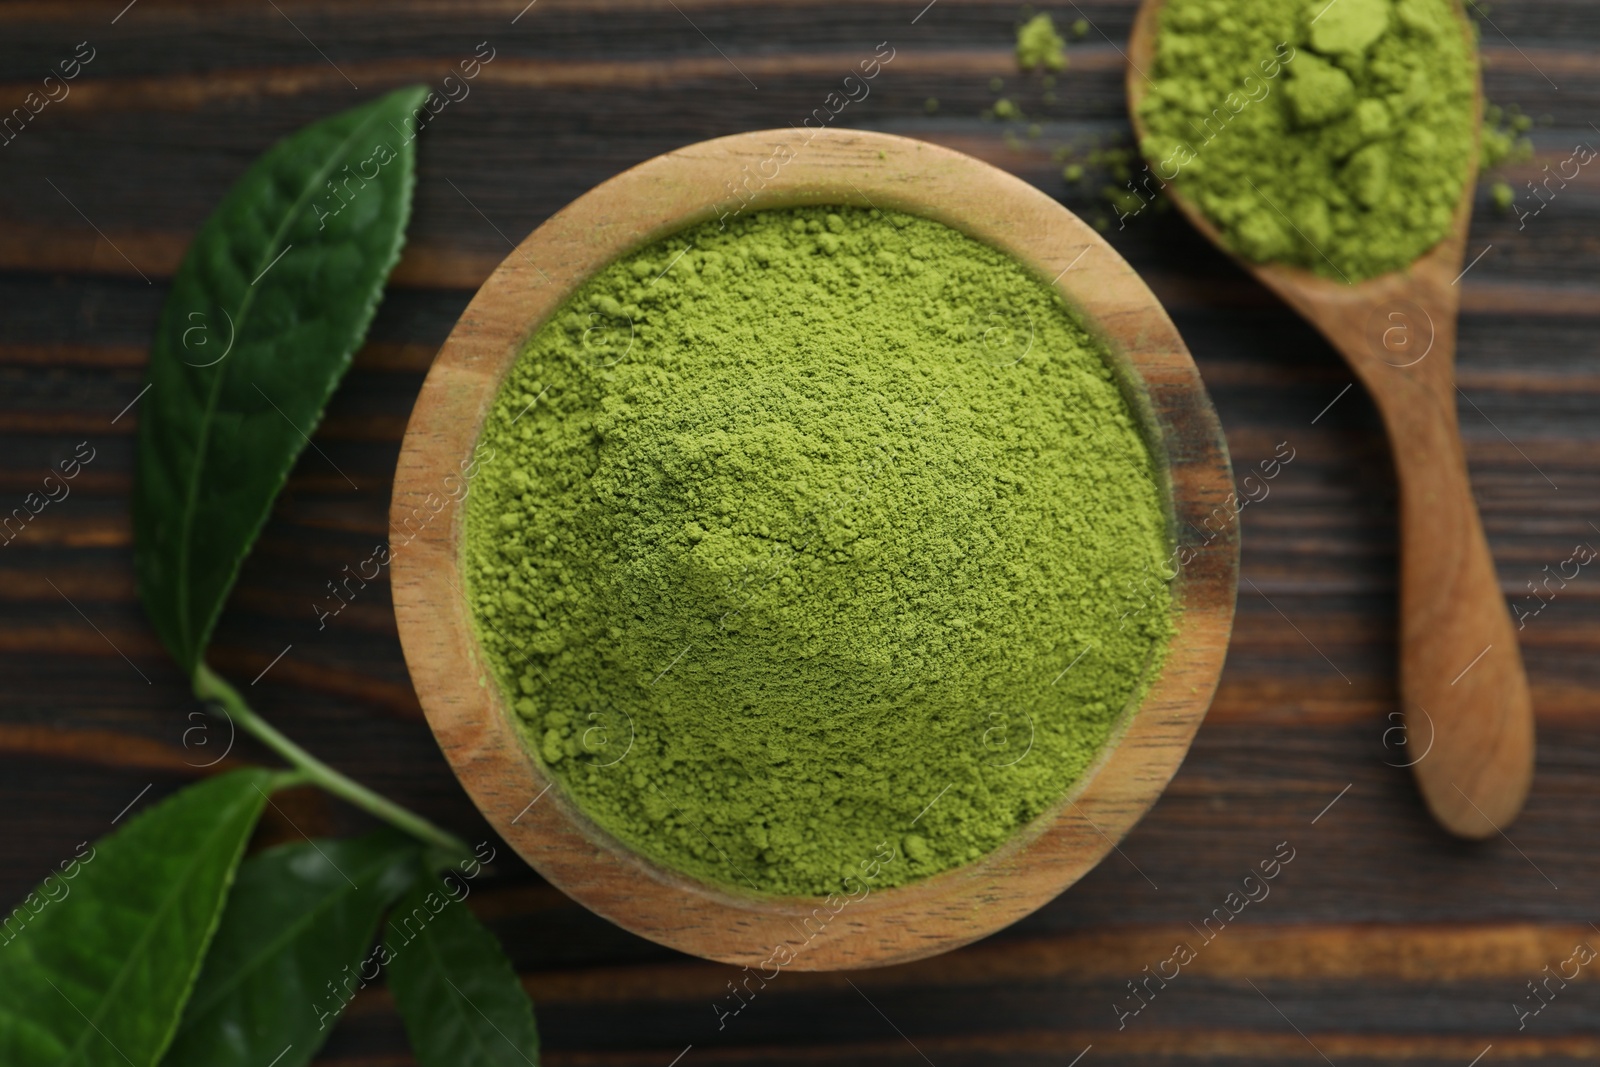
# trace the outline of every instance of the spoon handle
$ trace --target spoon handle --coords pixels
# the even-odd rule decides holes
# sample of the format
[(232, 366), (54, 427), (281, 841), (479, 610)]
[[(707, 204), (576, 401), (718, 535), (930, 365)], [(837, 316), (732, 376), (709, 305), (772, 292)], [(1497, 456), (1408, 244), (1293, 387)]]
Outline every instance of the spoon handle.
[(1431, 389), (1412, 378), (1405, 389), (1390, 375), (1387, 389), (1374, 389), (1388, 427), (1396, 463), (1401, 501), (1400, 620), (1400, 683), (1408, 752), (1420, 791), (1437, 820), (1452, 833), (1469, 838), (1487, 837), (1510, 823), (1520, 811), (1532, 781), (1534, 733), (1531, 699), (1517, 639), (1472, 494), (1456, 417), (1453, 375), (1447, 372)]
[(1260, 267), (1255, 273), (1323, 332), (1361, 378), (1383, 416), (1391, 442), (1400, 493), (1400, 696), (1406, 727), (1404, 752), (1428, 807), (1442, 826), (1463, 838), (1485, 838), (1511, 822), (1521, 810), (1532, 781), (1535, 731), (1530, 696), (1513, 622), (1503, 596), (1472, 493), (1457, 421), (1454, 357), (1459, 291), (1450, 279), (1458, 274), (1472, 185), (1467, 184), (1455, 232), (1410, 268), (1354, 287)]

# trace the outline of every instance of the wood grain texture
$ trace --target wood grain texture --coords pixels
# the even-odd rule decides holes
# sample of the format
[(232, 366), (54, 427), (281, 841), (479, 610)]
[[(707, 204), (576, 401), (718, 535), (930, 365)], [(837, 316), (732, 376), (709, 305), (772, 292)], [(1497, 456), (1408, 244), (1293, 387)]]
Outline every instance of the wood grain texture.
[[(87, 37), (100, 53), (76, 84), (166, 83), (166, 105), (43, 111), (0, 155), (0, 508), (7, 515), (83, 439), (99, 449), (96, 460), (0, 554), (0, 898), (13, 903), (80, 842), (204, 772), (192, 700), (134, 603), (127, 517), (134, 405), (167, 276), (122, 237), (155, 233), (174, 256), (249, 161), (281, 135), (390, 86), (344, 82), (294, 27), (337, 63), (402, 60), (434, 81), (482, 41), (533, 63), (637, 63), (670, 76), (572, 87), (481, 87), (424, 131), (407, 260), (323, 425), (290, 480), (218, 632), (229, 676), (249, 689), (251, 701), (312, 752), (476, 842), (488, 839), (501, 856), (470, 897), (538, 996), (546, 1063), (653, 1067), (711, 1064), (1054, 1065), (1098, 1065), (1389, 1064), (1436, 1067), (1517, 1063), (1576, 1067), (1600, 1056), (1600, 986), (1586, 969), (1520, 1031), (1514, 1010), (1544, 966), (1561, 962), (1600, 910), (1600, 588), (1592, 564), (1566, 583), (1547, 579), (1600, 522), (1600, 182), (1591, 166), (1523, 229), (1478, 190), (1468, 249), (1493, 248), (1463, 280), (1457, 364), (1459, 429), (1502, 594), (1515, 606), (1538, 727), (1538, 771), (1523, 814), (1503, 838), (1460, 842), (1433, 823), (1397, 744), (1398, 492), (1382, 417), (1320, 334), (1174, 214), (1145, 213), (1105, 235), (1164, 303), (1206, 380), (1241, 478), (1284, 443), (1296, 456), (1243, 513), (1240, 599), (1219, 693), (1177, 776), (1114, 854), (1043, 909), (979, 943), (900, 969), (785, 975), (720, 1030), (709, 998), (741, 972), (674, 953), (592, 915), (515, 858), (454, 779), (411, 693), (384, 574), (320, 629), (313, 606), (330, 604), (326, 586), (384, 542), (399, 441), (429, 363), (485, 277), (519, 239), (587, 189), (645, 159), (715, 135), (798, 124), (839, 83), (827, 57), (864, 58), (887, 39), (900, 55), (832, 124), (928, 139), (1008, 169), (1087, 220), (1108, 212), (1097, 192), (1110, 178), (1064, 183), (1052, 147), (1128, 138), (1121, 63), (1135, 0), (1078, 2), (1091, 25), (1049, 103), (1013, 70), (1014, 3), (941, 0), (912, 25), (924, 2), (706, 0), (583, 2), (498, 3), (347, 2), (259, 4), (142, 0), (112, 25), (125, 0), (0, 5), (0, 84), (24, 86)], [(1600, 7), (1563, 0), (1505, 0), (1483, 28), (1487, 98), (1552, 120), (1533, 129), (1535, 160), (1500, 172), (1522, 196), (1581, 141), (1600, 146)], [(1120, 1029), (1112, 1005), (1169, 951), (1148, 951), (1218, 908), (1243, 875), (1285, 839), (1299, 851), (1263, 903), (1250, 905), (1152, 1005)], [(319, 1065), (412, 1065), (392, 1003), (368, 989), (319, 1055)], [(270, 839), (365, 830), (360, 814), (309, 790)], [(981, 119), (994, 76), (1043, 129), (1038, 139)], [(278, 72), (298, 78), (294, 91), (183, 95), (182, 86)], [(794, 67), (749, 87), (695, 27), (734, 61), (781, 55)], [(241, 738), (228, 759), (271, 763), (271, 755)], [(964, 55), (948, 75), (916, 57)], [(94, 228), (132, 256), (148, 285)]]
[[(1237, 581), (1237, 513), (1228, 506), (1233, 478), (1220, 428), (1183, 341), (1153, 295), (1099, 234), (1033, 187), (981, 161), (926, 143), (883, 133), (765, 130), (697, 143), (638, 165), (578, 198), (520, 243), (475, 295), (429, 372), (402, 445), (391, 512), (392, 578), (399, 632), (419, 697), (447, 758), (499, 834), (546, 878), (604, 917), (663, 944), (716, 960), (755, 968), (777, 957), (794, 970), (863, 968), (925, 957), (983, 937), (1035, 911), (1105, 858), (1154, 801), (1176, 770), (1215, 690), (1231, 628)], [(1109, 745), (1067, 795), (1005, 845), (978, 861), (923, 881), (820, 908), (818, 899), (764, 897), (690, 879), (634, 852), (588, 818), (527, 748), (506, 695), (493, 682), (464, 595), (463, 555), (462, 474), (494, 459), (478, 456), (478, 437), (500, 387), (525, 343), (595, 271), (642, 246), (685, 228), (750, 211), (806, 204), (837, 204), (902, 211), (943, 222), (1011, 255), (1060, 292), (1103, 337), (1135, 411), (1143, 417), (1173, 523), (1175, 635), (1141, 705), (1124, 710)]]
[[(1307, 319), (1343, 355), (1376, 403), (1388, 431), (1400, 492), (1400, 689), (1406, 728), (1421, 747), (1412, 766), (1427, 805), (1445, 828), (1466, 838), (1494, 836), (1519, 815), (1531, 785), (1535, 747), (1532, 703), (1520, 649), (1473, 496), (1457, 422), (1455, 358), (1460, 279), (1475, 193), (1478, 154), (1474, 148), (1465, 185), (1446, 235), (1408, 268), (1355, 283), (1276, 263), (1255, 263), (1235, 255), (1242, 267)], [(1162, 0), (1144, 0), (1133, 22), (1126, 75), (1130, 118), (1139, 141), (1145, 136), (1138, 109), (1150, 83), (1145, 70), (1154, 66)], [(1178, 187), (1166, 193), (1195, 228), (1220, 248), (1227, 248), (1219, 231)], [(1474, 116), (1482, 112), (1481, 78), (1474, 66)], [(1457, 4), (1464, 35), (1475, 45), (1474, 30)]]

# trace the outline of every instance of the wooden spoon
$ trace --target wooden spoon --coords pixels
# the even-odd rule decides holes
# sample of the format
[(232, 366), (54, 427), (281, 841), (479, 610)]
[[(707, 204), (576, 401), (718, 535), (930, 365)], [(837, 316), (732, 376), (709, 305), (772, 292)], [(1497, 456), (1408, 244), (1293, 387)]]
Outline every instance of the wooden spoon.
[[(1534, 748), (1533, 711), (1519, 647), (1473, 499), (1458, 429), (1453, 366), (1462, 264), (1477, 169), (1475, 152), (1449, 234), (1408, 268), (1350, 285), (1286, 265), (1235, 260), (1314, 325), (1343, 356), (1366, 387), (1383, 417), (1392, 444), (1400, 494), (1400, 685), (1410, 754), (1418, 785), (1432, 813), (1447, 830), (1467, 838), (1485, 837), (1510, 823), (1521, 809), (1531, 783)], [(1161, 0), (1143, 0), (1130, 35), (1127, 89), (1133, 128), (1142, 143), (1145, 133), (1138, 109), (1150, 79)], [(1165, 189), (1189, 221), (1215, 245), (1228, 250), (1218, 231), (1174, 185)], [(1465, 33), (1471, 30), (1458, 7)]]

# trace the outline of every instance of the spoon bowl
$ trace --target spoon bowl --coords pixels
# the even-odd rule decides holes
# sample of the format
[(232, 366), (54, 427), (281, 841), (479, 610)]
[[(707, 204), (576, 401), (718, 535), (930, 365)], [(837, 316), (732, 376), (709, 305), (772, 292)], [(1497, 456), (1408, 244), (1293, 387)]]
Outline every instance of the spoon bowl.
[[(1485, 838), (1512, 822), (1521, 809), (1533, 779), (1534, 735), (1531, 700), (1517, 639), (1471, 491), (1457, 420), (1454, 362), (1461, 273), (1478, 169), (1475, 150), (1449, 230), (1439, 242), (1408, 267), (1350, 285), (1283, 264), (1251, 262), (1231, 250), (1218, 230), (1174, 182), (1164, 189), (1192, 225), (1312, 324), (1338, 350), (1373, 397), (1391, 440), (1400, 494), (1400, 690), (1409, 750), (1426, 753), (1410, 765), (1426, 804), (1442, 826), (1463, 838)], [(1139, 110), (1154, 62), (1162, 0), (1144, 0), (1136, 15), (1128, 47), (1127, 92), (1134, 133), (1142, 145), (1146, 134)], [(1475, 111), (1482, 113), (1481, 81), (1474, 65)], [(1464, 13), (1455, 5), (1474, 57), (1477, 51)]]

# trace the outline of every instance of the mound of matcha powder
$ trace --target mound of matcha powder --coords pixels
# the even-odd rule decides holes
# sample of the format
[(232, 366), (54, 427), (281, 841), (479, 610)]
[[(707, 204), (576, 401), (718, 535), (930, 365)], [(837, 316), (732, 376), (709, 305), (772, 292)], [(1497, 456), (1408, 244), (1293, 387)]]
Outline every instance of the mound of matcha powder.
[(509, 693), (531, 748), (586, 813), (634, 849), (704, 880), (780, 895), (834, 893), (889, 843), (876, 886), (910, 881), (978, 858), (1056, 802), (1094, 759), (1122, 713), (1144, 691), (1171, 634), (1166, 506), (1145, 442), (1098, 343), (1047, 286), (1005, 255), (931, 220), (840, 207), (771, 211), (698, 227), (629, 255), (596, 274), (533, 336), (493, 404), (466, 513), (467, 591), (494, 679)]
[(1253, 262), (1280, 261), (1353, 282), (1407, 266), (1445, 235), (1463, 188), (1479, 127), (1474, 105), (1475, 55), (1451, 0), (1165, 0), (1161, 13), (1151, 85), (1138, 110), (1147, 130), (1142, 149), (1157, 179), (1174, 182), (1218, 228), (1233, 249)]

